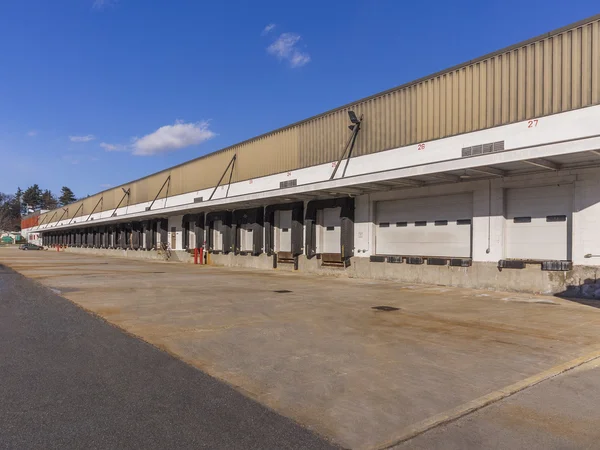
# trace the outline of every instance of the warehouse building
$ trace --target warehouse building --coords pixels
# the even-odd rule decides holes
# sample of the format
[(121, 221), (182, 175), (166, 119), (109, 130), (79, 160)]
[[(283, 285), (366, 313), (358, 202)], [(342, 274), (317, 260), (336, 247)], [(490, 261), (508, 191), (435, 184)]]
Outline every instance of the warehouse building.
[(451, 285), (557, 293), (595, 279), (600, 260), (600, 15), (213, 153), (95, 195), (65, 207), (39, 215), (36, 223), (23, 231), (40, 235), (44, 245), (63, 245), (69, 250), (149, 257), (167, 242), (173, 250), (205, 249), (212, 264), (317, 272), (336, 271), (354, 276)]

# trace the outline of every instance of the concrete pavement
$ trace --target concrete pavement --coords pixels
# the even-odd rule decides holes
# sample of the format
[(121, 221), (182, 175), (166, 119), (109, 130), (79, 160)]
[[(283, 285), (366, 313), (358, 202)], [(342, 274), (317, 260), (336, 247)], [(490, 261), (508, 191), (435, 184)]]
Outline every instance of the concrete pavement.
[[(231, 385), (248, 396), (349, 448), (380, 448), (403, 440), (417, 429), (422, 434), (438, 418), (452, 413), (459, 417), (472, 405), (507, 389), (543, 379), (576, 361), (600, 355), (600, 309), (552, 297), (314, 276), (283, 272), (252, 271), (49, 252), (24, 252), (0, 250), (0, 261), (49, 287), (79, 305)], [(399, 309), (387, 312), (374, 310), (373, 306), (391, 306)]]
[(230, 387), (144, 342), (130, 336), (100, 319), (89, 314), (43, 287), (5, 268), (0, 266), (0, 449), (164, 449), (283, 449), (333, 449), (332, 445), (296, 424), (240, 394)]
[(438, 450), (491, 449), (597, 449), (600, 445), (600, 409), (598, 405), (600, 390), (600, 360), (597, 359), (485, 408), (475, 412), (447, 425), (438, 427), (394, 447), (395, 450)]

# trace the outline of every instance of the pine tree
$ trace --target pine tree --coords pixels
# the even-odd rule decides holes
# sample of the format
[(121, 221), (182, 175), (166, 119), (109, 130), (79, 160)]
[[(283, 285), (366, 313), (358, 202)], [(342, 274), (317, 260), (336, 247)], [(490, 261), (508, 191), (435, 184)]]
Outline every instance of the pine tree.
[(58, 201), (59, 201), (60, 206), (64, 206), (74, 202), (77, 200), (73, 192), (69, 187), (63, 186), (61, 189), (61, 194)]
[(13, 204), (14, 207), (17, 207), (19, 214), (19, 218), (24, 212), (23, 197), (23, 193), (22, 188), (18, 187), (14, 197)]
[(23, 203), (25, 203), (29, 209), (35, 210), (41, 208), (42, 196), (42, 192), (38, 185), (39, 184), (34, 184), (26, 189), (22, 196)]
[(42, 193), (40, 206), (42, 210), (43, 209), (49, 210), (54, 209), (58, 207), (58, 201), (55, 196), (54, 196), (50, 190), (46, 190)]

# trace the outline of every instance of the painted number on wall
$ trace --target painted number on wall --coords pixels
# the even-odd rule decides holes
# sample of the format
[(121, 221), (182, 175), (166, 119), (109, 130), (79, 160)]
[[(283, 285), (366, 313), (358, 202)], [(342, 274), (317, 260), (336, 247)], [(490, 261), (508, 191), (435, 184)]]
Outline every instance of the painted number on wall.
[(425, 144), (423, 143), (419, 144), (418, 145), (418, 150), (424, 150), (425, 148)]
[(538, 120), (536, 119), (532, 120), (529, 120), (528, 123), (528, 128), (532, 128), (537, 127), (538, 123)]

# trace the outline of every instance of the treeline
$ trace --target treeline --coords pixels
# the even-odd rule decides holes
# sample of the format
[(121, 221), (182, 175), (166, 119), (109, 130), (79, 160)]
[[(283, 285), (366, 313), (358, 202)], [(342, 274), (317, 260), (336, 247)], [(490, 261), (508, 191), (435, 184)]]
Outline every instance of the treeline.
[(62, 186), (60, 195), (56, 195), (47, 189), (43, 191), (36, 183), (25, 190), (18, 188), (16, 194), (10, 194), (0, 193), (0, 230), (9, 231), (19, 231), (21, 218), (22, 216), (40, 209), (49, 210), (75, 202), (77, 199), (72, 190), (66, 186)]
[(49, 210), (75, 202), (77, 199), (72, 190), (64, 185), (61, 189), (61, 194), (57, 196), (49, 190), (43, 190), (36, 184), (35, 184), (22, 191), (19, 187), (14, 195), (15, 199), (20, 199), (20, 202), (23, 206), (24, 214), (30, 212), (41, 209)]

